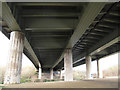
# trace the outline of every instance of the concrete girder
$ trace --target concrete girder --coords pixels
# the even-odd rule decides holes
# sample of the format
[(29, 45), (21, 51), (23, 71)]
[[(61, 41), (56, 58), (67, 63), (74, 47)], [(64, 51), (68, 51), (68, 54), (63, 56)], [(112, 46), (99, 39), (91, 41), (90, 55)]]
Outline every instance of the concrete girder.
[[(22, 12), (22, 17), (64, 17), (69, 18), (67, 17), (71, 18), (69, 17), (73, 18), (77, 18), (79, 15), (81, 13), (75, 10), (74, 12), (73, 9), (68, 8), (65, 10), (62, 9), (64, 8), (55, 9), (51, 8), (47, 9), (49, 8), (46, 9), (39, 9), (35, 10), (31, 9), (32, 10), (24, 9)], [(57, 11), (61, 10), (60, 11), (60, 12)], [(68, 12), (69, 9), (70, 12)], [(65, 13), (65, 11), (66, 11), (66, 12)]]
[(52, 32), (61, 32), (65, 31), (66, 32), (71, 31), (72, 33), (73, 29), (74, 28), (70, 28), (64, 27), (66, 28), (60, 27), (62, 28), (58, 27), (60, 28), (53, 28), (55, 27), (49, 28), (44, 28), (46, 27), (42, 28), (41, 27), (39, 28), (33, 28), (29, 27), (31, 28), (25, 28), (26, 31), (39, 32), (49, 32), (47, 31)]
[[(120, 35), (119, 30), (119, 26), (120, 28), (119, 24), (117, 28), (116, 26), (116, 29), (111, 33), (104, 38), (92, 47), (91, 48), (86, 51), (88, 52), (83, 52), (82, 54), (78, 55), (79, 56), (75, 58), (74, 61), (75, 61), (83, 57), (87, 54), (91, 55), (95, 54), (95, 53), (105, 49), (106, 48), (112, 45), (120, 40), (120, 39), (119, 35), (120, 37), (119, 33)], [(106, 42), (107, 42), (107, 43), (106, 44)]]
[[(83, 6), (83, 5), (86, 5), (86, 3), (85, 2), (82, 2), (82, 3), (69, 2), (68, 0), (66, 3), (65, 1), (62, 2), (62, 1), (58, 1), (58, 2), (52, 2), (50, 1), (49, 3), (47, 2), (45, 3), (40, 2), (39, 4), (38, 2), (34, 2), (34, 3), (32, 2), (31, 4), (30, 2), (26, 2), (26, 3), (18, 3), (16, 5), (18, 5), (18, 6), (80, 6), (81, 5)], [(64, 2), (64, 3), (63, 3)]]
[(120, 13), (119, 15), (118, 11), (113, 11), (109, 12), (109, 15), (118, 16), (120, 16)]
[[(85, 32), (86, 30), (89, 26), (94, 20), (95, 18), (100, 12), (105, 5), (107, 3), (103, 2), (105, 3), (100, 2), (102, 3), (89, 3), (84, 10), (83, 15), (82, 13), (81, 19), (80, 19), (78, 24), (75, 30), (68, 43), (66, 47), (67, 48), (72, 48), (79, 39), (81, 36), (82, 38), (82, 36)], [(63, 52), (58, 60), (53, 66), (52, 68), (53, 68), (62, 60), (64, 56), (64, 52)]]
[(92, 55), (99, 52), (112, 45), (115, 43), (119, 42), (120, 40), (120, 36), (114, 39), (108, 43), (99, 48), (90, 54)]
[(76, 28), (76, 29), (69, 41), (68, 46), (67, 44), (67, 48), (70, 48), (74, 46), (75, 44), (79, 39), (85, 32), (86, 30), (94, 20), (96, 17), (100, 12), (105, 5), (107, 3), (103, 2), (105, 3), (100, 2), (102, 3), (89, 3), (87, 7), (85, 9), (83, 15), (82, 15), (77, 27)]
[(36, 38), (42, 37), (40, 38), (45, 37), (58, 37), (65, 38), (71, 36), (72, 32), (71, 34), (71, 31), (63, 32), (47, 32), (49, 33), (42, 31), (44, 32), (27, 32), (29, 33), (31, 38), (35, 38), (38, 37)]
[(97, 25), (102, 27), (109, 28), (113, 29), (119, 26), (116, 25), (116, 23), (113, 23), (105, 21), (103, 22), (101, 22)]
[(97, 26), (94, 30), (104, 32), (110, 32), (114, 29), (108, 28), (107, 28), (103, 27), (105, 28)]
[[(21, 31), (21, 29), (13, 16), (9, 7), (6, 2), (3, 2), (2, 5), (3, 10), (1, 11), (3, 15), (3, 17), (1, 14), (0, 18), (1, 16), (2, 18), (6, 23), (12, 32), (13, 31)], [(34, 60), (32, 60), (33, 64), (37, 67), (39, 67), (39, 63), (40, 63), (32, 48), (28, 41), (26, 37), (25, 38), (24, 42), (25, 40), (24, 44), (25, 50), (26, 48), (28, 52), (29, 50), (30, 54)], [(41, 65), (40, 66), (41, 68)]]
[(120, 17), (119, 17), (115, 18), (117, 17), (112, 17), (112, 19), (109, 15), (109, 17), (105, 17), (102, 21), (104, 21), (114, 23), (120, 23), (120, 20), (119, 19)]
[[(54, 28), (54, 30), (56, 29), (59, 30), (57, 29), (62, 30), (60, 29), (67, 30), (72, 30), (76, 27), (78, 20), (79, 19), (71, 19), (67, 18), (69, 19), (63, 18), (64, 19), (60, 18), (35, 18), (31, 17), (33, 18), (30, 17), (29, 18), (25, 18), (24, 20), (25, 24), (25, 30), (28, 26), (30, 28), (26, 29), (30, 31), (30, 30), (34, 30), (37, 26), (37, 31), (49, 30), (50, 28), (50, 30)], [(45, 24), (48, 23), (50, 24)]]

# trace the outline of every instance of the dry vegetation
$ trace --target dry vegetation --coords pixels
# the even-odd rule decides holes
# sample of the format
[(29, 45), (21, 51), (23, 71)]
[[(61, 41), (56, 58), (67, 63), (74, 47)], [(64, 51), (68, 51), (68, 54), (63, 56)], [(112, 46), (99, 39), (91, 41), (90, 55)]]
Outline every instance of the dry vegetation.
[[(35, 68), (32, 66), (27, 66), (22, 68), (21, 76), (21, 80), (22, 84), (24, 82), (33, 81), (31, 80), (35, 78), (36, 80), (37, 77)], [(5, 69), (5, 67), (0, 67), (0, 84), (2, 84), (4, 79)]]
[[(36, 73), (36, 69), (32, 66), (27, 66), (22, 68), (21, 77), (21, 83), (28, 82), (33, 82), (37, 79), (38, 73), (37, 71)], [(118, 66), (111, 66), (113, 67), (109, 68), (108, 69), (103, 71), (103, 73), (104, 77), (113, 76), (118, 76)], [(85, 77), (85, 72), (83, 71), (75, 71), (74, 70), (73, 75), (74, 80), (84, 79)], [(2, 84), (4, 79), (5, 67), (0, 67), (0, 84)]]
[(4, 79), (5, 67), (0, 67), (0, 84), (2, 84)]
[(21, 77), (21, 83), (35, 81), (33, 80), (37, 78), (37, 74), (38, 74), (36, 70), (33, 66), (27, 66), (22, 68)]
[(105, 70), (103, 70), (103, 77), (106, 78), (104, 77), (114, 76), (118, 76), (118, 66), (116, 65), (114, 66), (113, 66)]
[(73, 74), (73, 78), (74, 80), (85, 79), (85, 76), (86, 72), (84, 71), (76, 71), (78, 70), (75, 71), (74, 69)]

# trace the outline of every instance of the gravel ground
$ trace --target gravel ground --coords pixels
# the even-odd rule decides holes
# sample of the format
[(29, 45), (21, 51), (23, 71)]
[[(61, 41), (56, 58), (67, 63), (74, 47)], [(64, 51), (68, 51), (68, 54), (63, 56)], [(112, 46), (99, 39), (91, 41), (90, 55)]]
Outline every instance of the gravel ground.
[(93, 79), (89, 80), (83, 80), (68, 82), (62, 82), (64, 81), (58, 82), (46, 82), (32, 83), (17, 84), (9, 85), (5, 85), (5, 87), (12, 88), (118, 88), (118, 79), (97, 79), (91, 80)]

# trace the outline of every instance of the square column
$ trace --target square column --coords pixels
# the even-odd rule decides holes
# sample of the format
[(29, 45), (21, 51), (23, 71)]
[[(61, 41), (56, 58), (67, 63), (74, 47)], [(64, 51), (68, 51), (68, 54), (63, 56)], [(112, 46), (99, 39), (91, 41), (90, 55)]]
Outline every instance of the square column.
[(53, 79), (53, 69), (51, 69), (50, 72), (50, 79)]
[(72, 49), (66, 49), (64, 52), (64, 66), (65, 74), (64, 81), (73, 81), (73, 67), (72, 54)]
[(39, 69), (38, 79), (41, 79), (42, 77), (42, 70), (40, 66)]
[(10, 47), (8, 61), (6, 71), (4, 80), (4, 84), (7, 84), (20, 83), (21, 70), (22, 64), (22, 56), (24, 45), (24, 33), (17, 31), (13, 31), (12, 33), (11, 31), (10, 42)]
[(86, 59), (86, 77), (87, 79), (91, 79), (92, 78), (91, 75), (91, 58), (92, 60), (91, 56), (87, 56)]

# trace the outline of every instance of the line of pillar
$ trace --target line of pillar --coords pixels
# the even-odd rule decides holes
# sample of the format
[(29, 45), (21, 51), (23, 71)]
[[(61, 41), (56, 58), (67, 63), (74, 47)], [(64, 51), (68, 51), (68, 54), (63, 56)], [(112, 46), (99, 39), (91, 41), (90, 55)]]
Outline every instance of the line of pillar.
[[(20, 83), (21, 68), (22, 64), (22, 56), (24, 45), (24, 33), (17, 31), (13, 31), (12, 33), (11, 31), (10, 44), (9, 56), (8, 60), (9, 59), (6, 72), (5, 75), (4, 83), (7, 84), (16, 83)], [(72, 53), (72, 49), (66, 49), (64, 52), (64, 68), (65, 72), (64, 79), (66, 81), (73, 81), (73, 64)], [(91, 56), (87, 56), (86, 59), (86, 76), (88, 79), (91, 78), (91, 60), (92, 60)], [(38, 79), (41, 79), (42, 70), (40, 66), (39, 69)], [(53, 69), (50, 69), (50, 79), (53, 79)], [(99, 71), (99, 62), (97, 59), (97, 65), (98, 77), (100, 76)], [(62, 74), (60, 71), (60, 79), (62, 79)]]
[[(65, 73), (64, 77), (64, 81), (73, 81), (73, 69), (71, 68), (73, 68), (72, 64), (73, 66), (72, 59), (72, 50), (70, 49), (66, 49), (64, 53), (64, 68), (65, 72), (64, 75)], [(92, 64), (91, 66), (92, 58), (92, 57), (88, 55), (87, 57), (86, 55), (86, 79), (90, 79), (94, 77), (92, 77), (92, 73), (91, 70), (92, 72), (91, 68)], [(99, 69), (99, 58), (97, 61), (97, 78), (103, 78), (102, 71), (102, 69)], [(60, 70), (60, 79), (62, 79), (62, 70)]]
[[(66, 49), (64, 53), (64, 69), (65, 71), (64, 76), (64, 81), (73, 81), (73, 68), (72, 55), (72, 50), (70, 49)], [(86, 56), (86, 77), (87, 79), (91, 79), (92, 77), (91, 67), (92, 65), (91, 64), (92, 60), (91, 56), (87, 55), (89, 56)], [(99, 70), (99, 60), (97, 60), (97, 78), (103, 78), (102, 74), (102, 70)], [(53, 79), (53, 71), (54, 73), (53, 69), (50, 69), (50, 79)], [(62, 70), (60, 70), (60, 79), (63, 79), (62, 76)]]

